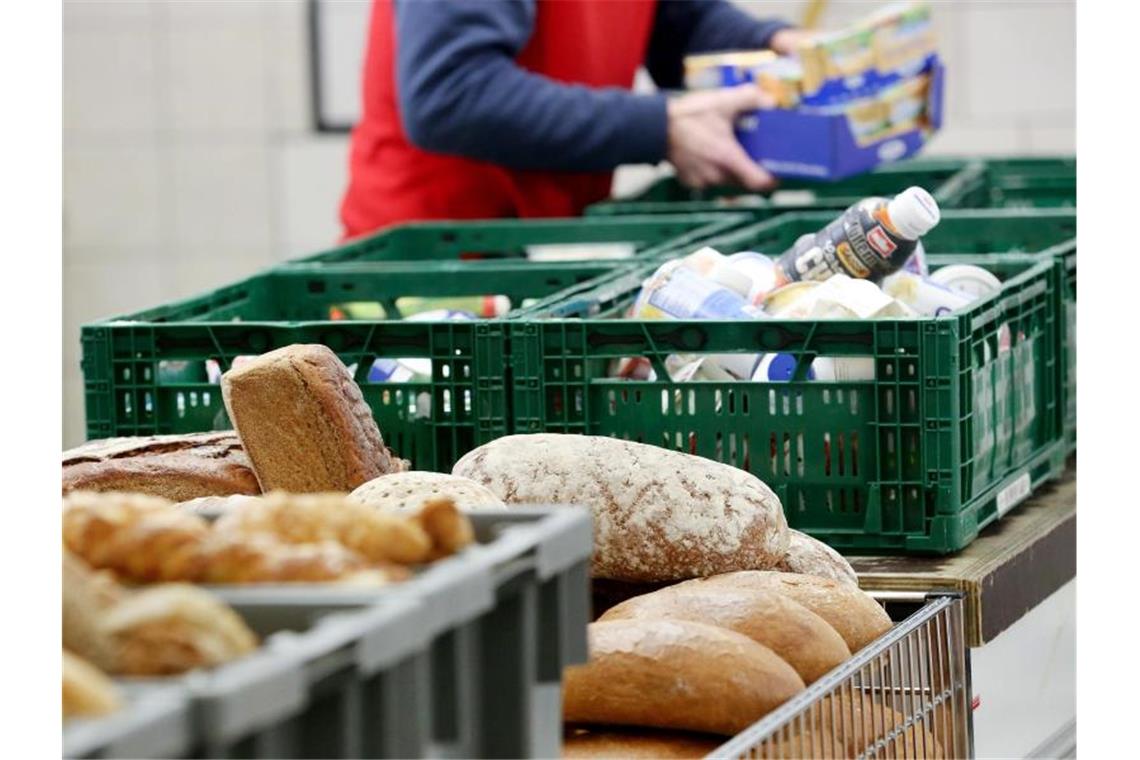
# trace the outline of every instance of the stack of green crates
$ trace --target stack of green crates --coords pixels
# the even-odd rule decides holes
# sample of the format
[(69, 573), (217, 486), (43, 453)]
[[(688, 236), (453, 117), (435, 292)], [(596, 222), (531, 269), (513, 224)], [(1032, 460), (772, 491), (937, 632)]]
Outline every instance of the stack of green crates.
[(1016, 208), (1035, 207), (1076, 208), (1076, 161), (1072, 158), (1016, 158), (1000, 159), (932, 158), (912, 160), (884, 166), (870, 173), (832, 183), (786, 180), (770, 194), (742, 193), (739, 189), (721, 188), (694, 190), (684, 187), (673, 177), (662, 178), (637, 195), (592, 205), (586, 212), (591, 215), (706, 213), (712, 211), (735, 211), (748, 213), (757, 221), (789, 212), (826, 209), (842, 209), (866, 197), (892, 195), (909, 186), (918, 185), (930, 191), (942, 208)]
[[(937, 318), (864, 320), (650, 321), (621, 319), (648, 274), (663, 261), (690, 252), (692, 244), (654, 254), (642, 269), (617, 272), (544, 300), (509, 319), (515, 431), (552, 431), (614, 436), (690, 452), (746, 469), (780, 491), (789, 523), (843, 550), (950, 552), (967, 545), (983, 527), (1063, 469), (1066, 453), (1061, 281), (1063, 268), (1054, 256), (1041, 254), (1075, 235), (1075, 211), (1011, 211), (945, 211), (940, 225), (923, 240), (933, 265), (977, 262), (1003, 279), (1003, 290), (958, 313)], [(668, 355), (727, 352), (794, 354), (803, 378), (813, 357), (874, 357), (874, 381), (828, 382), (672, 382), (663, 364)], [(726, 253), (742, 250), (782, 252), (803, 234), (818, 230), (835, 216), (829, 211), (791, 214), (738, 229), (704, 242)], [(657, 372), (654, 381), (616, 380), (609, 376), (612, 361), (626, 357), (648, 357)]]
[[(469, 449), (512, 432), (559, 431), (619, 436), (698, 453), (746, 468), (781, 490), (791, 522), (843, 549), (946, 552), (959, 548), (1025, 492), (1055, 474), (1075, 443), (1076, 187), (1074, 159), (920, 159), (887, 166), (866, 175), (832, 184), (788, 183), (770, 197), (689, 191), (666, 179), (635, 198), (595, 205), (586, 219), (453, 222), (405, 225), (273, 268), (200, 296), (84, 326), (82, 338), (88, 438), (192, 432), (230, 427), (216, 380), (235, 360), (294, 343), (325, 343), (351, 368), (388, 443), (418, 469), (445, 471)], [(978, 263), (1000, 274), (1005, 289), (960, 314), (935, 319), (750, 323), (642, 322), (616, 319), (649, 272), (662, 262), (709, 244), (727, 253), (748, 249), (778, 254), (864, 196), (894, 194), (912, 184), (929, 188), (944, 208), (943, 222), (924, 240), (933, 263)], [(675, 352), (794, 353), (805, 369), (812, 356), (873, 356), (877, 380), (858, 383), (645, 383), (609, 379), (608, 363), (619, 357), (646, 356), (664, 378), (663, 358)], [(426, 309), (461, 309), (494, 295), (508, 298), (513, 311), (504, 318), (456, 320), (416, 316)], [(403, 382), (385, 382), (372, 375), (377, 360), (408, 360), (419, 369)], [(1009, 352), (997, 347), (1007, 329), (1012, 337)]]
[[(197, 297), (84, 326), (81, 333), (88, 438), (192, 432), (230, 428), (217, 383), (208, 375), (208, 360), (224, 372), (237, 357), (255, 355), (297, 342), (327, 344), (351, 367), (389, 445), (418, 469), (446, 470), (469, 449), (510, 432), (506, 372), (508, 358), (504, 323), (488, 319), (462, 321), (405, 319), (409, 309), (432, 305), (449, 308), (458, 297), (506, 296), (515, 307), (630, 264), (631, 258), (588, 259), (576, 246), (614, 244), (632, 253), (682, 241), (689, 244), (743, 223), (737, 215), (684, 215), (586, 220), (496, 221), (405, 225), (335, 249), (286, 264)], [(408, 382), (375, 382), (368, 379), (376, 359), (429, 360), (431, 371)], [(578, 258), (570, 261), (527, 260), (535, 246), (560, 246)]]

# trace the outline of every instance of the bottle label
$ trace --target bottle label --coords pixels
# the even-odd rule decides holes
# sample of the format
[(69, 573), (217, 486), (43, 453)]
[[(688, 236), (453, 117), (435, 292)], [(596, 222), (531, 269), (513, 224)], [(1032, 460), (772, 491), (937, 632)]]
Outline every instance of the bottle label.
[(867, 239), (872, 248), (879, 253), (882, 258), (889, 259), (890, 255), (897, 249), (897, 247), (886, 232), (881, 226), (876, 226), (867, 233)]
[(778, 266), (787, 280), (825, 280), (839, 272), (859, 279), (878, 280), (900, 269), (915, 249), (917, 242), (900, 238), (880, 213), (886, 202), (879, 198), (868, 198), (854, 205), (816, 234), (803, 236), (778, 259)]

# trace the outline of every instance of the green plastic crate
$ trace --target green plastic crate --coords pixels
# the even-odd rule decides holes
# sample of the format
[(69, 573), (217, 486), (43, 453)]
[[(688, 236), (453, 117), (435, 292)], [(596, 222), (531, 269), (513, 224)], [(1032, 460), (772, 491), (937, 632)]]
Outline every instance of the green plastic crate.
[[(724, 322), (613, 320), (627, 307), (654, 265), (612, 274), (524, 310), (509, 320), (515, 432), (567, 432), (615, 436), (687, 451), (747, 469), (779, 490), (790, 524), (847, 551), (948, 552), (964, 547), (988, 524), (1036, 486), (1062, 472), (1066, 450), (1062, 434), (1060, 343), (1057, 300), (1062, 268), (1038, 252), (1072, 235), (1076, 215), (1064, 212), (1011, 213), (999, 212), (949, 212), (925, 243), (934, 260), (947, 253), (962, 264), (980, 251), (1005, 251), (1003, 258), (986, 262), (1004, 281), (1003, 290), (957, 315), (919, 319)], [(729, 383), (615, 380), (607, 376), (608, 363), (620, 357), (645, 356), (654, 362), (658, 377), (667, 377), (662, 362), (671, 353), (769, 352), (790, 352), (804, 360), (819, 356), (874, 356), (877, 380), (860, 382)], [(742, 249), (780, 252), (802, 234), (820, 228), (830, 213), (793, 214), (728, 233), (708, 242), (726, 253)], [(996, 348), (1004, 325), (1013, 342), (1008, 352)]]
[[(626, 260), (530, 261), (518, 258), (529, 245), (593, 242), (629, 243), (649, 256), (654, 244), (694, 244), (705, 236), (740, 225), (741, 217), (722, 215), (681, 219), (565, 220), (406, 226), (318, 256), (281, 266), (204, 295), (119, 318), (83, 326), (81, 334), (88, 438), (202, 431), (229, 427), (218, 387), (209, 381), (206, 362), (213, 359), (224, 372), (238, 356), (258, 354), (293, 343), (322, 343), (333, 349), (354, 371), (388, 444), (421, 469), (445, 470), (472, 447), (508, 433), (505, 329), (495, 320), (421, 322), (405, 320), (407, 299), (426, 299), (445, 307), (458, 296), (505, 295), (517, 306), (527, 299), (543, 297), (630, 263)], [(431, 377), (420, 382), (378, 383), (366, 380), (375, 358), (430, 359)], [(457, 260), (476, 238), (486, 259), (477, 261)], [(333, 309), (363, 318), (333, 320)]]
[(768, 219), (786, 212), (819, 209), (842, 209), (868, 196), (893, 195), (910, 185), (919, 185), (930, 191), (943, 208), (1016, 208), (1035, 207), (1076, 208), (1076, 161), (1072, 158), (1014, 158), (987, 160), (974, 158), (920, 158), (888, 165), (869, 173), (834, 183), (786, 181), (772, 194), (743, 193), (739, 188), (720, 187), (702, 191), (686, 188), (673, 177), (662, 178), (638, 195), (623, 199), (604, 201), (587, 208), (587, 215), (609, 216), (622, 214), (695, 213), (723, 210), (746, 212), (756, 220)]
[(970, 160), (951, 158), (947, 159), (915, 159), (885, 166), (869, 173), (832, 183), (825, 183), (802, 180), (784, 180), (775, 192), (768, 194), (742, 192), (739, 188), (725, 187), (696, 190), (685, 187), (674, 177), (662, 178), (637, 195), (621, 199), (604, 201), (587, 207), (586, 215), (599, 216), (692, 213), (707, 213), (713, 211), (735, 211), (748, 213), (754, 220), (768, 219), (786, 212), (819, 209), (843, 209), (868, 196), (892, 195), (912, 185), (919, 185), (929, 190), (941, 204), (953, 205), (954, 199), (941, 192), (941, 186), (969, 165)]
[(974, 162), (942, 186), (948, 207), (965, 208), (1076, 208), (1076, 158), (1008, 158)]
[[(1058, 354), (1061, 358), (1061, 395), (1062, 427), (1069, 452), (1075, 451), (1077, 430), (1076, 419), (1077, 340), (1076, 331), (1077, 305), (1076, 301), (1077, 241), (1073, 238), (1044, 250), (1040, 256), (1052, 258), (1059, 270), (1060, 287), (1057, 296), (1058, 324), (1063, 325), (1059, 335)], [(972, 263), (987, 266), (1001, 263), (1009, 254), (996, 253), (971, 256)], [(953, 263), (955, 257), (931, 256), (935, 262), (945, 258), (947, 263)]]
[[(714, 234), (746, 220), (742, 215), (734, 221), (722, 213), (631, 216), (585, 222), (578, 218), (549, 219), (452, 221), (412, 223), (390, 227), (379, 233), (332, 249), (295, 260), (296, 263), (336, 263), (401, 260), (411, 261), (475, 259), (525, 258), (533, 246), (582, 246), (580, 253), (615, 258), (681, 238)], [(588, 250), (592, 246), (613, 246), (612, 250)], [(569, 254), (574, 256), (574, 248), (566, 248)]]

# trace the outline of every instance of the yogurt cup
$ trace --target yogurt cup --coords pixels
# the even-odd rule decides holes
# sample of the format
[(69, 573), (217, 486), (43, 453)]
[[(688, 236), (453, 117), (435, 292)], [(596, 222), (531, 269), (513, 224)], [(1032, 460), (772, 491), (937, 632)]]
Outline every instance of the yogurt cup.
[(930, 281), (945, 288), (965, 294), (975, 299), (982, 298), (1000, 290), (1002, 285), (1000, 280), (988, 270), (972, 265), (957, 264), (943, 267), (933, 272), (929, 277)]

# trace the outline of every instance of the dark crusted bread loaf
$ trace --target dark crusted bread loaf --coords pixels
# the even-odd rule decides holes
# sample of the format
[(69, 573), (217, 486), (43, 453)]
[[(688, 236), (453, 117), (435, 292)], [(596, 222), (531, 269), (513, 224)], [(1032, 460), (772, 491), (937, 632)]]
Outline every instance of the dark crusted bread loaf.
[(408, 470), (407, 463), (395, 457), (385, 445), (368, 406), (347, 368), (330, 349), (322, 345), (292, 345), (264, 354), (222, 376), (223, 399), (263, 489), (295, 493), (348, 492), (381, 475)]
[(65, 495), (75, 490), (143, 493), (179, 502), (205, 496), (260, 493), (260, 489), (250, 463), (236, 434), (230, 431), (194, 434), (116, 438), (92, 441), (62, 453), (62, 490)]

